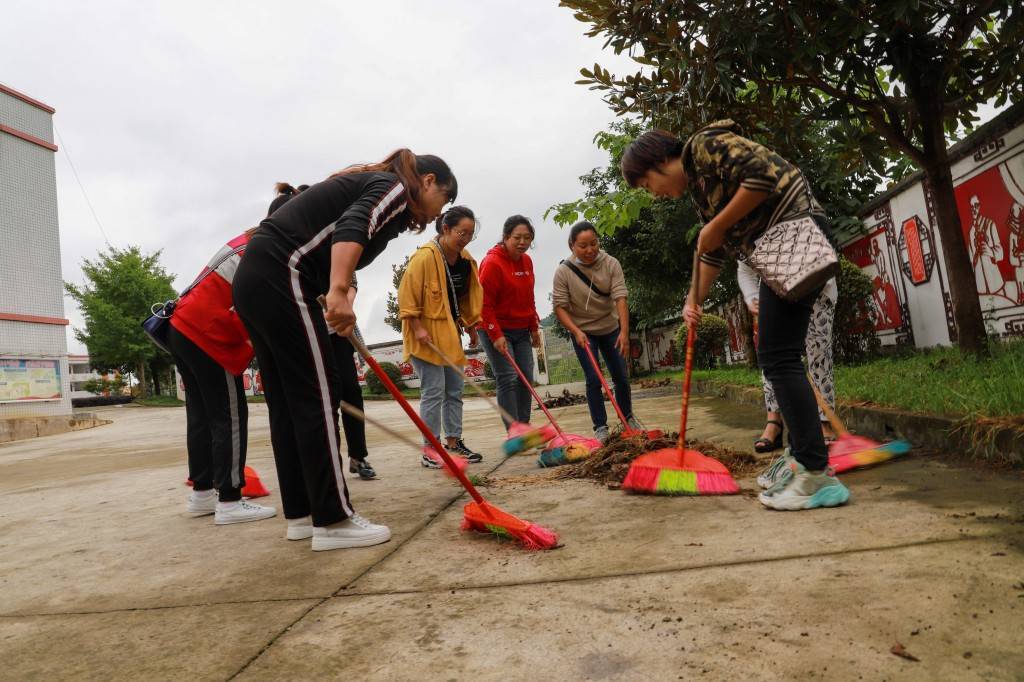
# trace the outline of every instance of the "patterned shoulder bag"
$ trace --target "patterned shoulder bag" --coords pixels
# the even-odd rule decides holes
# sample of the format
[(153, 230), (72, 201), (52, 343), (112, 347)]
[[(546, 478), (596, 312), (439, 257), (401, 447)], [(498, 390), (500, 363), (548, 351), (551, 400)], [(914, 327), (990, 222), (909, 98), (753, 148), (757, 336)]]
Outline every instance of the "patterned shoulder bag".
[[(780, 297), (791, 302), (801, 300), (839, 273), (840, 267), (835, 250), (822, 230), (810, 214), (776, 223), (783, 205), (781, 201), (779, 206), (768, 222), (769, 226), (756, 242), (753, 251), (744, 259), (748, 265), (758, 272), (764, 282)], [(813, 204), (809, 185), (801, 173), (810, 204)]]

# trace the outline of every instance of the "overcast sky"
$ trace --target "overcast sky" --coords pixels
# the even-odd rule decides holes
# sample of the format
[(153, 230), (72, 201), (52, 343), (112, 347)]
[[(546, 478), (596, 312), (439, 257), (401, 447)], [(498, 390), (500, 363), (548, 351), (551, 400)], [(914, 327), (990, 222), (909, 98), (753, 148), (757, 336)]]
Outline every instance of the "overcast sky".
[[(578, 177), (606, 160), (590, 140), (614, 118), (597, 93), (575, 84), (579, 68), (598, 61), (615, 71), (627, 61), (601, 49), (602, 41), (583, 36), (585, 26), (553, 0), (412, 2), (147, 2), (6, 0), (0, 25), (0, 81), (55, 108), (59, 150), (56, 160), (64, 280), (82, 282), (80, 263), (105, 247), (105, 240), (72, 173), (69, 155), (111, 245), (163, 251), (162, 262), (183, 287), (224, 242), (260, 220), (272, 198), (274, 182), (312, 183), (351, 163), (377, 161), (399, 145), (445, 157), (460, 181), (459, 202), (472, 207), (482, 222), (482, 234), (469, 248), (479, 260), (498, 239), (504, 218), (517, 212), (532, 217), (539, 232), (534, 252), (539, 313), (547, 315), (553, 269), (566, 252), (564, 231), (541, 217), (550, 204), (580, 196)], [(355, 312), (369, 342), (398, 338), (383, 322), (391, 268), (426, 238), (412, 235), (397, 239), (361, 276)], [(75, 327), (83, 321), (73, 302), (65, 299), (65, 313)], [(86, 352), (68, 330), (69, 353)]]

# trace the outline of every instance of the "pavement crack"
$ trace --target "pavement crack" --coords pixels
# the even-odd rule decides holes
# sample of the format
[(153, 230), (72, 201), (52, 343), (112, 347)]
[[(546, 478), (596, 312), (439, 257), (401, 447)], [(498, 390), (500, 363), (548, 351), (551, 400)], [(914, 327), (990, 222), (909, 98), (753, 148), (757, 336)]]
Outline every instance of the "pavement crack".
[(595, 574), (554, 578), (540, 578), (528, 580), (487, 583), (471, 585), (450, 585), (427, 589), (389, 590), (344, 593), (334, 596), (347, 598), (371, 596), (386, 596), (428, 594), (448, 592), (487, 590), (504, 588), (593, 582), (623, 578), (665, 575), (721, 568), (740, 567), (810, 559), (848, 556), (873, 552), (896, 551), (918, 547), (993, 539), (992, 535), (962, 536), (931, 539), (899, 544), (838, 550), (827, 552), (792, 554), (746, 560), (716, 562), (680, 567), (671, 567), (615, 573)]
[[(257, 652), (244, 663), (241, 668), (227, 679), (234, 680), (241, 675), (288, 631), (307, 617), (312, 611), (333, 598), (345, 596), (344, 591), (349, 589), (361, 579), (379, 567), (398, 552), (403, 547), (425, 530), (440, 516), (461, 499), (468, 494), (463, 490), (452, 497), (418, 526), (413, 529), (406, 538), (397, 543), (386, 553), (353, 578), (340, 587), (327, 597), (322, 597), (276, 634)], [(501, 459), (497, 464), (487, 471), (485, 475), (491, 474), (498, 470), (508, 458)]]

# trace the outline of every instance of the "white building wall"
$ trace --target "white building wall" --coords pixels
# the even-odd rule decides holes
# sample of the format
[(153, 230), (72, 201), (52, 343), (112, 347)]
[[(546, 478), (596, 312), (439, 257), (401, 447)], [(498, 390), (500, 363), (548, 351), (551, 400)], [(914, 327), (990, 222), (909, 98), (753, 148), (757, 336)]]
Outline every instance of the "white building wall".
[[(20, 138), (8, 132), (0, 132), (0, 252), (4, 261), (0, 271), (0, 314), (30, 316), (64, 320), (63, 283), (61, 270), (54, 153), (51, 149)], [(54, 360), (59, 363), (62, 387), (60, 400), (0, 402), (0, 418), (16, 416), (51, 416), (71, 413), (70, 386), (65, 331), (63, 325), (0, 319), (0, 357), (33, 360)], [(53, 138), (51, 113), (0, 89), (0, 123), (9, 128), (52, 144)]]
[[(990, 333), (1005, 337), (1024, 335), (1024, 108), (1007, 112), (1017, 118), (998, 123), (987, 133), (984, 128), (958, 148), (964, 155), (952, 165), (954, 190), (965, 240), (974, 263), (980, 303)], [(893, 193), (864, 216), (865, 233), (843, 243), (843, 252), (869, 275), (876, 284), (876, 309), (885, 311), (875, 329), (884, 344), (911, 343), (917, 347), (948, 345), (955, 341), (948, 278), (932, 199), (921, 179)], [(913, 221), (922, 242), (926, 279), (914, 272), (907, 246), (907, 221)], [(898, 299), (899, 323), (891, 323), (896, 307), (886, 304), (886, 298)], [(1017, 224), (1012, 215), (1021, 215)]]

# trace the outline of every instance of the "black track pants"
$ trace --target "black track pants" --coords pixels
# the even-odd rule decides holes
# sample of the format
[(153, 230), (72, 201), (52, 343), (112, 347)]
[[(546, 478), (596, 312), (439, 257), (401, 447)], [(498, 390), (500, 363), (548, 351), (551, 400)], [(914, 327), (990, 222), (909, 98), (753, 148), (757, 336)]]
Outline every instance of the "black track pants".
[(347, 519), (353, 512), (342, 470), (339, 449), (337, 369), (332, 343), (317, 297), (321, 291), (312, 272), (307, 272), (302, 258), (332, 233), (327, 228), (306, 244), (294, 249), (273, 237), (258, 234), (250, 241), (233, 281), (233, 296), (236, 309), (249, 332), (254, 346), (270, 415), (271, 437), (285, 514), (290, 519), (311, 515), (314, 526), (324, 526)]
[(220, 501), (229, 502), (241, 499), (241, 488), (245, 485), (244, 470), (246, 456), (248, 411), (242, 378), (231, 374), (172, 326), (169, 332), (169, 345), (186, 390), (187, 445), (190, 478), (196, 490), (218, 489)]

